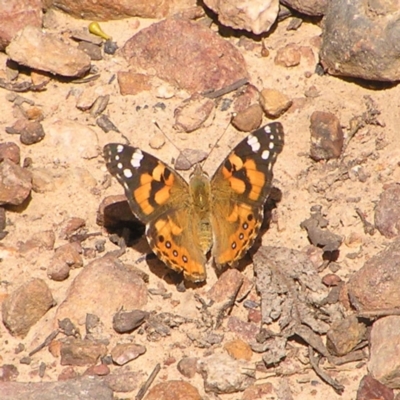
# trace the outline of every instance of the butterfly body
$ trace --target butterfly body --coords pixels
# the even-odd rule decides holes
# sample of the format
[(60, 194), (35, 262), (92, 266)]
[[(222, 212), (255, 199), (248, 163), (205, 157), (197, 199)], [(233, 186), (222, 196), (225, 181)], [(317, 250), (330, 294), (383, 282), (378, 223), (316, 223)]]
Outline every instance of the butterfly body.
[(184, 274), (186, 279), (196, 282), (200, 282), (206, 279), (205, 265), (207, 260), (207, 254), (210, 250), (217, 265), (233, 265), (244, 255), (254, 242), (263, 219), (263, 207), (270, 190), (272, 181), (272, 168), (283, 146), (283, 129), (281, 123), (275, 122), (257, 130), (239, 143), (222, 163), (211, 179), (202, 169), (200, 165), (196, 165), (188, 183), (174, 170), (155, 157), (137, 148), (120, 144), (109, 144), (104, 147), (104, 154), (108, 169), (122, 185), (133, 213), (146, 225), (146, 235), (150, 246), (155, 254), (169, 267)]

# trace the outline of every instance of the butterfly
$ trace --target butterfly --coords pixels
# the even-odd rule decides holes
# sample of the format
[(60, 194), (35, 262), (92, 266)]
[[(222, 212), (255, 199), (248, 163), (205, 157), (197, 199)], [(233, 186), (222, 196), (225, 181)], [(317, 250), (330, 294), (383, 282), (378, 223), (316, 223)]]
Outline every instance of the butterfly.
[(282, 124), (278, 122), (273, 122), (251, 133), (234, 148), (218, 168), (211, 179), (198, 163), (195, 167), (188, 182), (176, 171), (154, 156), (136, 147), (115, 143), (107, 144), (104, 148), (104, 156), (108, 170), (124, 188), (127, 199), (133, 214), (146, 225), (146, 237), (151, 248), (158, 258), (173, 270), (183, 273), (185, 279), (195, 282), (203, 282), (206, 278), (206, 269), (207, 255), (210, 250), (217, 266), (229, 265), (234, 266), (253, 244), (259, 232), (263, 219), (264, 205), (271, 188), (274, 164), (284, 145), (284, 134)]

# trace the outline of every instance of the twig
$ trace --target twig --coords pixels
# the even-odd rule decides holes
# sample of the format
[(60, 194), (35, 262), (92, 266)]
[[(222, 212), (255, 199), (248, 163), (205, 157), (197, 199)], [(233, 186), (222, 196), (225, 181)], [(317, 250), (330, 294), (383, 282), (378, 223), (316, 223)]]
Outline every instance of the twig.
[(156, 377), (159, 372), (161, 368), (159, 362), (155, 367), (150, 375), (147, 380), (141, 387), (135, 398), (135, 400), (142, 400), (144, 396)]
[(338, 394), (342, 394), (344, 390), (344, 386), (328, 375), (324, 370), (319, 367), (317, 358), (314, 356), (313, 349), (310, 345), (309, 347), (309, 357), (310, 363), (312, 367), (315, 372), (321, 379), (332, 387)]
[(375, 228), (373, 224), (368, 221), (367, 220), (362, 211), (358, 208), (355, 209), (355, 210), (362, 222), (364, 227), (364, 233), (368, 234), (372, 236), (375, 232)]
[(366, 311), (361, 311), (356, 314), (357, 318), (375, 319), (376, 318), (393, 315), (400, 315), (400, 309), (398, 308), (393, 308), (389, 309), (374, 310)]
[(232, 84), (218, 90), (212, 91), (207, 91), (202, 93), (203, 96), (208, 98), (213, 99), (220, 97), (235, 90), (236, 90), (247, 83), (248, 83), (248, 78), (242, 78)]
[(49, 345), (56, 337), (60, 332), (60, 330), (58, 329), (54, 331), (45, 339), (45, 340), (43, 343), (38, 346), (28, 354), (29, 356), (30, 357), (35, 354), (41, 350), (45, 347)]

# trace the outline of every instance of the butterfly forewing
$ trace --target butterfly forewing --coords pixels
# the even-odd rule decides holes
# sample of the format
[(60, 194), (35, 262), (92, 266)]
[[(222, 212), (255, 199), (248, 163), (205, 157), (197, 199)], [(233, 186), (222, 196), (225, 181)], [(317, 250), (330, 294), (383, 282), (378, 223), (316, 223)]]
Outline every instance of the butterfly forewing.
[[(242, 257), (254, 242), (260, 228), (263, 218), (263, 207), (271, 188), (273, 176), (273, 167), (278, 155), (282, 150), (284, 142), (283, 127), (278, 121), (259, 129), (251, 134), (237, 145), (224, 161), (213, 176), (211, 183), (213, 209), (211, 218), (214, 238), (213, 249), (213, 255), (217, 264), (232, 264)], [(220, 217), (221, 213), (226, 214), (225, 218)]]

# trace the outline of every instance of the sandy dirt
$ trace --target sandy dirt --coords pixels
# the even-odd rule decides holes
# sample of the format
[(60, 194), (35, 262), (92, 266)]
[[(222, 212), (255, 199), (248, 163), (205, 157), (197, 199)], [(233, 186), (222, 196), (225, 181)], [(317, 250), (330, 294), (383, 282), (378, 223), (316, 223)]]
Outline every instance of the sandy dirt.
[[(282, 199), (274, 213), (274, 221), (262, 238), (263, 244), (301, 249), (309, 245), (306, 232), (300, 228), (300, 223), (309, 216), (311, 205), (322, 205), (331, 231), (344, 237), (345, 242), (340, 249), (338, 275), (345, 281), (368, 259), (382, 249), (387, 242), (378, 232), (373, 236), (366, 235), (354, 208), (359, 207), (373, 223), (374, 208), (384, 185), (400, 179), (400, 144), (398, 137), (399, 106), (395, 101), (400, 95), (400, 87), (378, 90), (347, 80), (314, 74), (319, 49), (312, 44), (321, 32), (318, 26), (305, 23), (296, 31), (286, 31), (287, 21), (283, 21), (265, 41), (270, 53), (269, 57), (260, 57), (260, 42), (253, 51), (238, 47), (246, 60), (252, 83), (258, 88), (275, 88), (286, 94), (300, 106), (292, 108), (280, 118), (285, 130), (285, 147), (276, 164), (274, 185), (282, 191)], [(107, 195), (123, 193), (122, 187), (113, 179), (110, 186), (105, 185), (107, 173), (100, 149), (108, 142), (121, 141), (121, 134), (114, 132), (104, 134), (90, 115), (77, 109), (73, 90), (87, 90), (90, 86), (105, 87), (111, 92), (111, 99), (106, 112), (118, 129), (136, 146), (150, 152), (170, 164), (184, 147), (210, 151), (220, 136), (221, 140), (203, 167), (212, 174), (232, 147), (246, 135), (228, 125), (230, 114), (217, 109), (215, 119), (209, 127), (188, 134), (176, 133), (173, 128), (173, 110), (189, 95), (179, 92), (170, 100), (157, 99), (152, 91), (135, 96), (120, 96), (116, 80), (107, 84), (116, 72), (127, 68), (126, 62), (120, 57), (109, 57), (96, 63), (102, 78), (90, 84), (81, 85), (52, 81), (43, 92), (30, 92), (23, 94), (43, 110), (45, 129), (61, 118), (77, 121), (94, 129), (98, 137), (98, 157), (89, 160), (74, 157), (74, 140), (67, 146), (49, 146), (47, 138), (31, 147), (20, 144), (18, 137), (5, 133), (5, 127), (12, 125), (15, 120), (12, 103), (6, 100), (7, 91), (0, 89), (0, 141), (15, 141), (21, 148), (22, 158), (32, 157), (34, 167), (43, 167), (54, 177), (55, 189), (42, 194), (33, 192), (29, 203), (7, 212), (8, 234), (1, 244), (16, 248), (18, 242), (28, 240), (34, 233), (46, 230), (56, 230), (72, 216), (85, 219), (89, 233), (101, 231), (105, 239), (108, 234), (96, 225), (96, 213), (100, 202)], [(351, 118), (366, 112), (365, 95), (372, 97), (381, 113), (379, 119), (385, 126), (366, 126), (352, 138), (341, 161), (316, 163), (309, 158), (310, 140), (310, 115), (317, 110), (335, 113), (347, 134)], [(29, 350), (42, 341), (54, 322), (54, 308), (30, 332), (24, 340), (13, 338), (1, 324), (1, 360), (3, 364), (15, 364), (19, 371), (18, 381), (40, 381), (36, 367), (44, 360), (48, 365), (44, 380), (56, 380), (63, 367), (45, 350), (33, 357), (32, 365), (20, 365), (21, 356), (13, 351), (21, 341)], [(4, 258), (1, 263), (1, 293), (2, 297), (30, 278), (37, 277), (46, 280), (57, 303), (61, 303), (72, 280), (80, 271), (75, 269), (65, 282), (53, 282), (46, 277), (46, 268), (53, 253), (44, 251)], [(303, 373), (288, 377), (294, 399), (353, 399), (361, 377), (367, 372), (366, 363), (355, 363), (336, 368), (331, 374), (347, 388), (342, 398), (319, 379), (309, 367), (305, 366)], [(174, 364), (169, 366), (162, 364), (171, 356), (178, 360), (184, 355), (201, 356), (206, 352), (193, 346), (182, 350), (176, 343), (189, 342), (181, 332), (173, 331), (171, 336), (157, 343), (146, 343), (147, 353), (140, 358), (139, 367), (133, 361), (129, 369), (139, 368), (147, 374), (153, 369), (155, 358), (164, 366), (157, 380), (182, 379)], [(170, 310), (183, 315), (198, 316), (194, 293), (204, 294), (217, 280), (214, 270), (209, 271), (206, 285), (180, 293), (149, 269), (145, 261), (139, 266), (150, 274), (149, 289), (164, 285), (172, 294), (171, 299), (151, 296), (147, 309)], [(315, 57), (313, 61), (304, 59), (299, 66), (287, 68), (274, 65), (276, 50), (289, 43), (312, 47)], [(111, 34), (120, 47), (137, 31), (154, 21), (132, 19), (101, 24), (104, 30)], [(369, 176), (365, 182), (337, 179), (329, 188), (322, 185), (330, 174), (338, 174), (338, 164), (357, 160)], [(144, 238), (120, 259), (131, 264), (150, 250)], [(57, 13), (58, 28), (60, 32), (87, 26), (87, 22), (72, 19)], [(160, 150), (149, 148), (149, 139), (160, 132), (153, 122), (157, 122), (169, 139)], [(270, 382), (277, 386), (280, 378), (259, 373), (257, 383)], [(190, 381), (205, 396), (201, 377), (197, 375)], [(314, 85), (319, 97), (305, 97), (307, 92)], [(345, 241), (355, 234), (360, 240), (355, 245)], [(221, 399), (239, 399), (239, 394), (221, 395)], [(250, 264), (243, 273), (251, 279), (253, 272)], [(164, 111), (154, 106), (161, 101), (166, 105)], [(107, 241), (106, 250), (113, 250), (117, 247)], [(225, 340), (235, 337), (225, 329)], [(0, 63), (4, 69), (6, 57), (2, 53)], [(254, 353), (252, 362), (260, 361), (261, 356)], [(56, 247), (66, 242), (56, 237)], [(96, 237), (84, 244), (92, 247)], [(238, 44), (238, 38), (227, 38), (234, 44)], [(348, 253), (357, 253), (356, 257), (347, 258)], [(306, 352), (305, 348), (299, 345), (300, 352)], [(388, 145), (376, 148), (382, 142)]]

